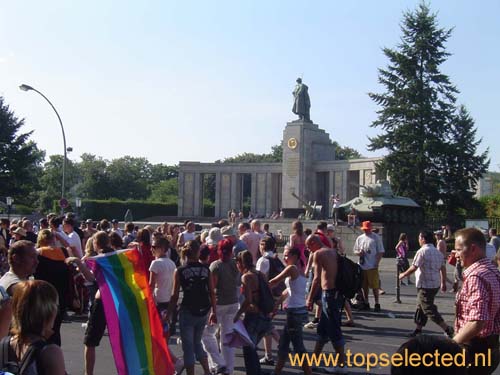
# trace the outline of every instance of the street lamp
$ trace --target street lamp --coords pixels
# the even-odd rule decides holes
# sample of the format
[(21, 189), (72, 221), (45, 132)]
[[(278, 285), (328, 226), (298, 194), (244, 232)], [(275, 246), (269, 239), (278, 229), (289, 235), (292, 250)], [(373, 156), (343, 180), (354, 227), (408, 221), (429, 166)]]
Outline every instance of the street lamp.
[(8, 210), (7, 215), (8, 213), (8, 219), (10, 222), (10, 218), (11, 208), (14, 200), (13, 198), (9, 196), (10, 197), (6, 197), (6, 201)]
[[(64, 154), (62, 174), (62, 181), (61, 198), (61, 202), (64, 198), (65, 194), (65, 177), (66, 167), (67, 151), (65, 133), (62, 121), (55, 107), (46, 96), (36, 89), (26, 84), (23, 84), (18, 87), (23, 91), (34, 91), (41, 95), (50, 105), (56, 114), (60, 124), (62, 132), (64, 148)], [(61, 207), (61, 213), (64, 213), (64, 209), (65, 208)]]
[(82, 203), (82, 202), (81, 198), (78, 198), (78, 196), (75, 200), (76, 206), (77, 216), (79, 219), (79, 213)]

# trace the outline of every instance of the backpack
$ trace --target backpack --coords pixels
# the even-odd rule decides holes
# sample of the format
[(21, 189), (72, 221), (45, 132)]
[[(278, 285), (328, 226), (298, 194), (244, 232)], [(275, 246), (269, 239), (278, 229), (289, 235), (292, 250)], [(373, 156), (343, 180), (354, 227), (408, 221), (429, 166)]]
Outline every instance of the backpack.
[(336, 288), (345, 298), (349, 299), (353, 298), (356, 293), (361, 289), (362, 283), (362, 271), (360, 266), (348, 258), (344, 256), (337, 254), (337, 260), (338, 268), (336, 280)]
[[(285, 268), (284, 264), (283, 264), (279, 258), (275, 257), (269, 257), (265, 256), (269, 261), (269, 269), (268, 280), (272, 279), (281, 273)], [(271, 290), (274, 297), (280, 297), (283, 292), (286, 288), (284, 281), (282, 281)]]
[(36, 362), (38, 368), (39, 356), (42, 349), (48, 344), (44, 340), (39, 340), (31, 344), (19, 362), (15, 358), (16, 356), (10, 344), (11, 336), (6, 336), (0, 340), (0, 349), (1, 353), (0, 358), (0, 372), (7, 372), (16, 375), (24, 375), (34, 361)]
[(259, 289), (259, 301), (258, 306), (261, 312), (265, 315), (270, 314), (274, 309), (274, 299), (271, 291), (268, 284), (260, 272), (257, 272), (258, 281)]

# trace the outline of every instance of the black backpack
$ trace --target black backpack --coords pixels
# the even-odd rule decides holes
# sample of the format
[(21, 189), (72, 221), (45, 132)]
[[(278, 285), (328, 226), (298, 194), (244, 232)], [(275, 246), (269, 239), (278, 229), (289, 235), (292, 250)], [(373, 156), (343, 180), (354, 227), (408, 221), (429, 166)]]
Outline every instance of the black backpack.
[(360, 266), (348, 258), (344, 256), (337, 254), (337, 260), (338, 268), (336, 280), (336, 288), (345, 298), (350, 299), (354, 297), (357, 292), (361, 289), (363, 277), (362, 276), (362, 270)]
[[(32, 343), (27, 350), (20, 361), (18, 362), (15, 354), (10, 344), (11, 336), (6, 336), (0, 340), (0, 348), (1, 352), (0, 361), (0, 371), (7, 372), (17, 375), (24, 375), (33, 362), (37, 362), (37, 371), (38, 369), (39, 355), (42, 349), (47, 345), (48, 345), (46, 341), (40, 340)], [(39, 375), (43, 373), (38, 370)]]
[(271, 291), (268, 284), (261, 273), (257, 272), (258, 281), (259, 289), (259, 301), (258, 306), (261, 312), (265, 315), (270, 314), (274, 309), (274, 299)]
[[(275, 257), (271, 256), (273, 257), (266, 257), (269, 261), (269, 269), (268, 280), (272, 279), (278, 275), (285, 269), (285, 265), (283, 264), (279, 258)], [(281, 296), (281, 295), (286, 288), (284, 281), (282, 281), (273, 288), (271, 289), (273, 296), (277, 297)]]

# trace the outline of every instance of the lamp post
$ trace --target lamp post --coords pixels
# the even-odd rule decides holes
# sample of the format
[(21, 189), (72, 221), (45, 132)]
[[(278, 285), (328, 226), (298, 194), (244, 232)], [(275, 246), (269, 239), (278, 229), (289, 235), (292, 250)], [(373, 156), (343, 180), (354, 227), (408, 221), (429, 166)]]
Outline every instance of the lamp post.
[[(64, 154), (62, 174), (62, 183), (61, 196), (61, 200), (63, 200), (65, 195), (65, 177), (66, 167), (67, 151), (65, 133), (62, 121), (55, 107), (45, 95), (36, 89), (26, 84), (23, 84), (18, 87), (23, 91), (34, 91), (41, 95), (50, 105), (56, 114), (60, 124), (62, 132), (64, 148)], [(61, 213), (64, 213), (64, 209), (65, 208), (61, 207)]]
[(8, 209), (7, 213), (8, 215), (8, 219), (10, 222), (10, 218), (11, 208), (14, 200), (13, 198), (9, 196), (10, 197), (6, 197), (7, 209)]
[(79, 218), (79, 214), (81, 205), (82, 205), (82, 201), (81, 198), (78, 197), (75, 199), (76, 207), (77, 218)]

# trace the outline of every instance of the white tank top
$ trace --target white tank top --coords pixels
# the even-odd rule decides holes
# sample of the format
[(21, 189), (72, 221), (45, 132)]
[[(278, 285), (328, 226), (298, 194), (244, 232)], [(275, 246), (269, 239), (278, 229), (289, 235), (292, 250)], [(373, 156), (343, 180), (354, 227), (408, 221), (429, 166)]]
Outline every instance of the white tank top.
[(195, 233), (193, 232), (191, 233), (187, 231), (183, 231), (185, 232), (182, 232), (184, 242), (186, 242), (190, 241), (195, 240)]
[(290, 276), (285, 279), (285, 284), (287, 288), (287, 291), (289, 295), (287, 302), (287, 308), (296, 308), (305, 307), (306, 303), (305, 299), (306, 285), (307, 280), (305, 276), (300, 275), (293, 281)]

